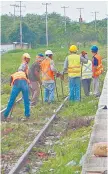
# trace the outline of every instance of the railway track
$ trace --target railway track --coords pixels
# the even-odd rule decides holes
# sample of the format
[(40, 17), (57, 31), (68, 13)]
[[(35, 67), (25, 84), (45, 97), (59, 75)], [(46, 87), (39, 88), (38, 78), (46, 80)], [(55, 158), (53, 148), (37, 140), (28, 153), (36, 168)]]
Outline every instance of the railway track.
[[(58, 144), (59, 145), (62, 147), (63, 146), (63, 142), (60, 140), (62, 136), (63, 135), (64, 135), (67, 129), (68, 123), (66, 119), (60, 118), (58, 115), (53, 121), (49, 126), (49, 127), (46, 132), (45, 132), (37, 143), (33, 148), (30, 154), (29, 154), (24, 166), (20, 171), (19, 174), (25, 174), (29, 173), (34, 174), (38, 173), (38, 172), (43, 169), (41, 167), (44, 163), (46, 161), (50, 158), (55, 158), (56, 156), (56, 151), (54, 150), (54, 146)], [(53, 171), (55, 169), (50, 168), (49, 171)], [(45, 171), (46, 173), (48, 172), (46, 171)]]
[[(49, 127), (52, 123), (56, 117), (58, 113), (62, 108), (65, 102), (67, 101), (68, 97), (68, 95), (61, 104), (56, 110), (52, 116), (51, 116), (47, 122), (43, 127), (35, 138), (23, 154), (19, 159), (14, 166), (12, 164), (13, 168), (11, 168), (9, 172), (8, 168), (5, 172), (5, 174), (15, 174), (19, 173), (19, 172), (25, 163), (25, 162), (27, 159), (29, 155), (32, 151), (33, 147), (37, 145), (41, 138), (46, 132)], [(1, 119), (3, 118), (3, 114), (6, 108), (2, 110), (1, 113)], [(18, 103), (21, 101), (21, 97), (18, 101), (15, 102)], [(24, 173), (24, 172), (25, 171), (21, 172)]]
[[(1, 119), (2, 122), (3, 120), (3, 115), (6, 109), (5, 107), (4, 109), (0, 111)], [(15, 104), (17, 104), (21, 102), (22, 98), (22, 97), (18, 99)]]
[[(33, 141), (26, 150), (23, 154), (15, 164), (16, 165), (11, 165), (13, 166), (9, 169), (11, 170), (7, 169), (8, 172), (3, 173), (6, 174), (24, 174), (28, 172), (26, 171), (30, 169), (24, 168), (24, 167), (28, 158), (28, 157), (32, 152), (33, 148), (38, 146), (41, 141), (41, 138), (44, 137), (44, 141), (43, 144), (50, 135), (48, 136), (44, 136), (46, 133), (48, 129), (52, 124), (56, 117), (56, 116), (61, 109), (68, 98), (67, 96), (63, 102), (49, 119), (45, 124)], [(3, 114), (6, 108), (4, 109), (1, 111), (0, 110), (1, 116), (1, 121), (3, 118)], [(39, 169), (37, 168), (39, 167), (34, 165), (33, 167), (35, 171)], [(21, 98), (17, 100), (16, 103), (18, 103), (23, 99)], [(58, 137), (55, 136), (54, 139), (54, 141), (56, 141)], [(41, 165), (40, 163), (39, 165)], [(37, 169), (35, 169), (36, 167)]]

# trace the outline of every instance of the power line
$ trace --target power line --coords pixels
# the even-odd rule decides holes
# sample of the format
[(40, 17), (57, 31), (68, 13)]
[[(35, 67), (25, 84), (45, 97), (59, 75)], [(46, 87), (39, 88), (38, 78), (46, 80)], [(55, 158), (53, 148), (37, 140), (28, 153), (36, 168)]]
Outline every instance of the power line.
[(95, 33), (97, 31), (96, 24), (97, 17), (97, 13), (100, 13), (95, 11), (90, 13), (93, 13), (95, 16)]
[(47, 6), (51, 4), (52, 3), (43, 3), (41, 4), (46, 6), (46, 44), (48, 47), (48, 17)]
[(21, 2), (22, 4), (22, 1), (16, 1), (20, 3), (21, 4), (17, 6), (20, 8), (20, 45), (22, 49), (22, 9), (21, 8), (26, 6), (22, 6)]
[(19, 6), (18, 5), (14, 4), (9, 6), (13, 6), (14, 8), (14, 25), (15, 23), (15, 11), (16, 13), (15, 8)]
[(0, 3), (0, 8), (3, 8), (9, 6), (10, 2), (9, 4), (3, 5), (3, 7)]
[(70, 8), (68, 7), (64, 6), (60, 8), (64, 8), (64, 13), (65, 25), (65, 33), (66, 31), (66, 8)]
[(82, 19), (82, 12), (81, 14), (82, 11), (81, 10), (85, 8), (75, 8), (78, 9), (80, 11), (80, 15), (79, 20), (80, 24), (83, 20)]

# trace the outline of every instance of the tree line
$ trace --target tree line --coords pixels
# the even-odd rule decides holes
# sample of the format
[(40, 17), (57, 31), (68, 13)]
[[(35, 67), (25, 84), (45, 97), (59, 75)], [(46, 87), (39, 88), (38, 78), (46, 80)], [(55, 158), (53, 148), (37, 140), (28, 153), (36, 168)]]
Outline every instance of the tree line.
[[(48, 30), (49, 44), (63, 45), (72, 43), (73, 42), (85, 43), (86, 42), (98, 41), (101, 44), (106, 44), (107, 42), (107, 19), (99, 20), (97, 22), (97, 27), (96, 32), (94, 25), (95, 21), (94, 21), (87, 23), (84, 22), (80, 24), (79, 22), (73, 21), (68, 17), (66, 19), (67, 28), (65, 33), (64, 17), (59, 14), (55, 13), (50, 13), (52, 14), (48, 14)], [(23, 36), (22, 38), (23, 42), (29, 43), (31, 44), (33, 48), (35, 48), (40, 45), (45, 45), (46, 43), (46, 37), (45, 14), (41, 15), (33, 14), (25, 14), (27, 15), (22, 18), (22, 32)], [(20, 21), (19, 17), (16, 17), (14, 22), (14, 16), (2, 15), (1, 18), (1, 43), (4, 44), (15, 42), (20, 42)]]

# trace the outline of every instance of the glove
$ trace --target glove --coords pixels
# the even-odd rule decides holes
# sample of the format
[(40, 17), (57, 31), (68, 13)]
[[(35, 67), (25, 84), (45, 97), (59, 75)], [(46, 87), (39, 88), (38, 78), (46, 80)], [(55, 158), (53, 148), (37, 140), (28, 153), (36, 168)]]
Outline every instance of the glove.
[(64, 75), (64, 71), (61, 71), (60, 74), (63, 75)]
[(60, 73), (58, 71), (56, 74), (56, 77), (60, 77)]
[(64, 80), (64, 72), (62, 75), (62, 72), (60, 76), (61, 80)]
[(61, 80), (64, 80), (64, 73), (62, 72), (60, 73), (59, 71), (56, 75), (56, 77), (60, 77)]

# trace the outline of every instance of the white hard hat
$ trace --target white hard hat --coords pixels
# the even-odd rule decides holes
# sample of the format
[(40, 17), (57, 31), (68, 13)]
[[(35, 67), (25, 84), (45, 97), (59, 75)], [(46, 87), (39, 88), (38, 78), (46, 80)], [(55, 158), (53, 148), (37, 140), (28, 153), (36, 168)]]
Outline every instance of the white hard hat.
[(22, 57), (25, 58), (29, 58), (30, 59), (31, 58), (29, 54), (28, 53), (24, 53)]
[(47, 50), (45, 53), (45, 55), (53, 55), (53, 52), (51, 50)]

